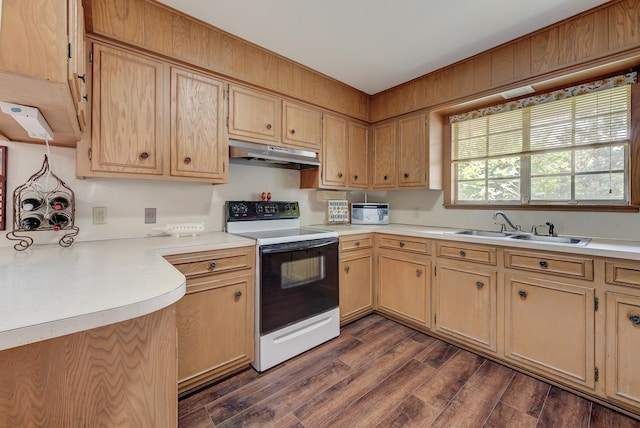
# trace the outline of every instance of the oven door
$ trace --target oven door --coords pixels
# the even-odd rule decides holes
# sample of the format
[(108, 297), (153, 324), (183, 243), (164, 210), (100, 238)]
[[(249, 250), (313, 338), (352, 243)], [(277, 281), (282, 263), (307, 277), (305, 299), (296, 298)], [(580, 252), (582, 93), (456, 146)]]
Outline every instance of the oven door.
[(337, 307), (339, 303), (338, 272), (338, 238), (326, 238), (322, 239), (267, 245), (260, 246), (260, 305), (259, 310), (260, 334), (264, 335), (281, 328)]

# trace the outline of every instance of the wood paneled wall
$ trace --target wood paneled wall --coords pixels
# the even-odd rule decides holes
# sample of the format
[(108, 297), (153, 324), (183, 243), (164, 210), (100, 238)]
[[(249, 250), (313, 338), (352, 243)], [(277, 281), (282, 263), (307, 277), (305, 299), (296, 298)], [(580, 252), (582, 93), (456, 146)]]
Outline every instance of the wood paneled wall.
[(260, 87), (362, 120), (368, 120), (369, 104), (369, 95), (244, 40), (150, 0), (84, 0), (88, 32), (139, 47), (204, 68), (228, 77)]
[(494, 93), (500, 88), (507, 89), (528, 84), (536, 80), (544, 80), (569, 71), (573, 72), (600, 64), (599, 61), (637, 57), (640, 64), (640, 0), (621, 0), (614, 1), (477, 55), (372, 96), (370, 109), (370, 121), (375, 122), (410, 112)]

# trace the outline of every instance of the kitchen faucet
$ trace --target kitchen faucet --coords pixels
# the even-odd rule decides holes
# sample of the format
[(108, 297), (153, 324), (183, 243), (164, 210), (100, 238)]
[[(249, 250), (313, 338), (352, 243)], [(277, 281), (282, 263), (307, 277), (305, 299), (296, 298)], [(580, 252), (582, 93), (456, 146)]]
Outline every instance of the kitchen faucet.
[[(497, 220), (499, 216), (502, 216), (503, 218), (509, 226), (517, 232), (521, 231), (521, 226), (519, 225), (514, 225), (509, 219), (504, 212), (500, 211), (496, 211), (493, 216), (493, 220)], [(501, 232), (505, 232), (506, 230), (506, 224), (504, 223), (499, 223), (501, 227)]]

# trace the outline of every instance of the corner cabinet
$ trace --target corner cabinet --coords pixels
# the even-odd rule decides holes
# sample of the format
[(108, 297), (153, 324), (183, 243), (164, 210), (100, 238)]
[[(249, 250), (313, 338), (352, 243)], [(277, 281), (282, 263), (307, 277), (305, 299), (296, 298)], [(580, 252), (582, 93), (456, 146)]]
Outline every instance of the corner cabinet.
[(226, 166), (228, 159), (228, 145), (225, 136), (224, 109), (224, 82), (205, 76), (177, 68), (172, 68), (171, 77), (171, 176), (209, 178), (214, 182), (224, 183), (228, 181), (228, 172)]
[(373, 170), (372, 185), (373, 189), (392, 189), (396, 187), (396, 157), (395, 150), (397, 126), (395, 121), (388, 123), (372, 126), (371, 130), (372, 138), (372, 160)]
[(147, 57), (100, 45), (93, 44), (93, 94), (91, 148), (91, 170), (96, 171), (158, 175), (162, 175), (165, 135), (163, 123), (165, 65), (161, 62)]
[(427, 328), (431, 328), (431, 261), (424, 256), (431, 254), (431, 242), (419, 238), (381, 235), (377, 237), (377, 268), (376, 309), (382, 313), (409, 324)]
[(177, 304), (178, 366), (178, 392), (182, 393), (196, 387), (217, 379), (249, 364), (254, 358), (254, 272), (255, 250), (254, 246), (231, 249), (175, 255), (165, 257), (187, 277), (187, 293)]
[(373, 237), (370, 233), (360, 235), (351, 235), (340, 237), (339, 267), (340, 271), (339, 283), (340, 295), (340, 323), (344, 324), (355, 320), (373, 311)]

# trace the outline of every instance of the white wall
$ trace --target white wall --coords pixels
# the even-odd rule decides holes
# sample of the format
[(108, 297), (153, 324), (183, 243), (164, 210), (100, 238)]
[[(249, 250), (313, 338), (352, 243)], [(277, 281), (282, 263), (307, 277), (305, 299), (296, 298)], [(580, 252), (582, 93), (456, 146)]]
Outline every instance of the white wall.
[[(227, 200), (257, 200), (262, 191), (271, 192), (274, 200), (296, 200), (300, 202), (302, 224), (321, 224), (325, 217), (325, 205), (315, 201), (315, 191), (299, 189), (299, 171), (232, 164), (230, 168), (230, 184), (214, 186), (206, 184), (163, 181), (95, 178), (80, 180), (75, 179), (75, 149), (51, 147), (52, 170), (72, 188), (76, 196), (76, 225), (81, 229), (76, 241), (148, 236), (159, 233), (152, 228), (175, 222), (204, 222), (207, 231), (218, 231), (224, 228), (223, 204)], [(475, 210), (443, 209), (443, 192), (423, 190), (368, 192), (368, 202), (382, 201), (389, 202), (391, 207), (391, 221), (396, 223), (496, 230), (491, 210)], [(551, 221), (559, 234), (635, 240), (640, 241), (640, 216), (636, 213), (598, 213), (522, 211), (505, 211), (512, 221), (528, 231), (532, 225)], [(6, 216), (6, 231), (0, 233), (0, 247), (11, 246), (15, 243), (5, 238), (6, 232), (13, 228), (12, 193), (40, 168), (47, 149), (42, 145), (6, 142), (0, 141), (0, 145), (8, 145), (8, 184)], [(107, 225), (92, 225), (92, 209), (95, 205), (107, 207)], [(31, 232), (31, 236), (39, 243), (57, 242), (61, 234), (52, 232)], [(153, 225), (144, 224), (144, 210), (154, 206), (157, 210), (157, 223)], [(348, 197), (351, 201), (364, 201), (364, 192), (349, 192)], [(414, 208), (418, 208), (418, 218), (414, 218)]]
[[(300, 202), (302, 222), (306, 224), (321, 223), (325, 217), (323, 204), (315, 202), (315, 195), (313, 191), (299, 189), (300, 172), (291, 170), (231, 164), (230, 169), (230, 184), (217, 185), (163, 181), (93, 178), (81, 180), (75, 179), (75, 149), (51, 147), (51, 164), (54, 172), (74, 191), (76, 199), (76, 217), (75, 224), (80, 230), (77, 241), (147, 236), (151, 234), (160, 234), (152, 229), (173, 222), (204, 222), (207, 231), (218, 231), (224, 228), (223, 204), (227, 200), (258, 200), (262, 191), (271, 192), (274, 200), (296, 200)], [(12, 246), (15, 242), (6, 239), (6, 232), (13, 230), (13, 212), (12, 199), (13, 191), (41, 168), (46, 150), (44, 145), (0, 141), (0, 145), (8, 146), (6, 231), (0, 232), (0, 247)], [(38, 243), (57, 242), (62, 232), (30, 232), (30, 236)], [(95, 205), (107, 207), (107, 225), (92, 225), (92, 209)], [(148, 207), (156, 207), (158, 222), (154, 225), (144, 224), (144, 210)]]

